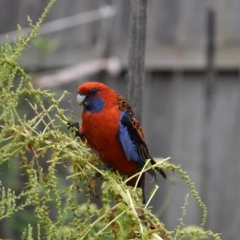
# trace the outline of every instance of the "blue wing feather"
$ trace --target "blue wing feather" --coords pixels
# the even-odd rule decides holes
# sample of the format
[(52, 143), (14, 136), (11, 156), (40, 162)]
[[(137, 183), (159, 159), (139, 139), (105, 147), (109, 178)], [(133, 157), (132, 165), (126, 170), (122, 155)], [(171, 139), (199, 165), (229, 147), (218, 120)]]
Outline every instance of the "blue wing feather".
[(122, 112), (119, 119), (120, 120), (120, 124), (119, 131), (117, 136), (120, 142), (126, 156), (126, 157), (129, 161), (131, 160), (136, 162), (139, 166), (139, 167), (143, 167), (145, 163), (145, 159), (140, 155), (136, 147), (136, 143), (132, 140), (129, 132), (129, 128), (128, 125), (123, 124), (123, 118), (129, 118), (128, 112)]
[[(140, 126), (136, 119), (133, 116), (132, 112), (126, 111), (122, 111), (119, 118), (120, 123), (119, 126), (119, 130), (117, 136), (118, 139), (122, 147), (127, 159), (130, 161), (134, 161), (138, 164), (141, 169), (145, 164), (146, 159), (150, 159), (151, 164), (155, 164), (154, 160), (153, 160), (149, 154), (147, 146), (144, 140), (144, 137)], [(148, 171), (154, 178), (156, 181), (156, 175), (153, 169), (149, 169)], [(166, 178), (166, 176), (162, 169), (157, 169), (161, 175), (165, 178)]]

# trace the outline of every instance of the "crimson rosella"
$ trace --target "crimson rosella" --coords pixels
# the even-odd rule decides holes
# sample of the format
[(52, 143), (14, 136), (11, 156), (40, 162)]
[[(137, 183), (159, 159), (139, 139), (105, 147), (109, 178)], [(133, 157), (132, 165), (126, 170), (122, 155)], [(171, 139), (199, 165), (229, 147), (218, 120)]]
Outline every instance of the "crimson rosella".
[[(143, 168), (147, 159), (150, 159), (151, 164), (156, 164), (149, 154), (148, 148), (144, 138), (143, 131), (135, 117), (131, 108), (127, 100), (110, 88), (103, 84), (98, 82), (86, 82), (78, 87), (77, 94), (77, 102), (81, 105), (83, 105), (82, 118), (82, 125), (80, 128), (78, 123), (68, 123), (69, 127), (67, 128), (77, 128), (76, 133), (81, 139), (86, 138), (87, 142), (91, 149), (97, 151), (102, 162), (114, 169), (128, 176), (129, 177), (137, 173), (139, 169)], [(145, 203), (144, 184), (145, 176), (143, 172), (137, 187), (141, 187), (143, 192), (143, 203)], [(137, 180), (137, 176), (127, 182), (128, 185), (135, 186)], [(151, 169), (147, 171), (156, 179), (155, 171)], [(165, 179), (166, 176), (162, 169), (158, 168), (157, 169)]]

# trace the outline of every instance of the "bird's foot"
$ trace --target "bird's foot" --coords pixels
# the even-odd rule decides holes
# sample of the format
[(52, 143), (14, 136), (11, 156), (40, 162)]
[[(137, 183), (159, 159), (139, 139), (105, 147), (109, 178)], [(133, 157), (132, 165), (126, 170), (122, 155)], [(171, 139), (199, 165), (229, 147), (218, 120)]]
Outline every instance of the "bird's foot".
[[(102, 164), (97, 168), (102, 171), (111, 170), (112, 168), (110, 164), (104, 163)], [(95, 175), (95, 177), (100, 178), (102, 178), (102, 175), (98, 172), (96, 172)]]
[(84, 136), (84, 134), (80, 132), (79, 127), (80, 129), (79, 123), (77, 122), (68, 122), (67, 125), (68, 125), (68, 129), (71, 129), (72, 132), (75, 132), (75, 136), (78, 137), (83, 138)]
[(111, 165), (107, 163), (105, 163), (101, 164), (98, 168), (100, 170), (108, 170), (112, 169)]

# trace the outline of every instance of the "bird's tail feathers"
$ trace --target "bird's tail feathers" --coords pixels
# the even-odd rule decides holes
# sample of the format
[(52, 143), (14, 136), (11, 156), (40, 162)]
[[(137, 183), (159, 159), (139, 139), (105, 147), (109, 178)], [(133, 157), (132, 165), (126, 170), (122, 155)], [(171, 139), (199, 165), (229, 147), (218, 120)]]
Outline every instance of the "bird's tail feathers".
[(154, 179), (156, 183), (157, 181), (157, 179), (155, 171), (152, 169), (147, 170), (147, 171)]
[[(162, 175), (165, 180), (167, 177), (165, 173), (161, 168), (157, 167), (155, 167), (158, 172)], [(154, 165), (156, 163), (152, 158), (151, 160), (151, 164)], [(153, 171), (152, 168), (151, 171)], [(149, 173), (152, 175), (150, 172)], [(156, 179), (156, 174), (155, 177)]]
[(142, 189), (142, 203), (145, 204), (146, 204), (145, 193), (145, 173), (142, 173), (142, 175), (138, 183), (137, 187)]

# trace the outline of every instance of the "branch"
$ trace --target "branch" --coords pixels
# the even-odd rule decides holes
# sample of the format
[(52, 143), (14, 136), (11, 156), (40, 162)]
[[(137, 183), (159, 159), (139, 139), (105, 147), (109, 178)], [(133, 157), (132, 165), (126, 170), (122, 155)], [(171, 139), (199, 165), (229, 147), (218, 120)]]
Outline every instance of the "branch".
[(87, 76), (92, 75), (100, 71), (106, 71), (110, 74), (112, 75), (116, 75), (120, 70), (121, 69), (120, 65), (120, 61), (116, 58), (111, 57), (113, 58), (103, 59), (99, 59), (91, 61), (80, 63), (73, 66), (62, 69), (52, 74), (44, 75), (39, 76), (34, 79), (33, 85), (38, 88), (40, 87), (44, 88), (55, 87), (65, 84), (67, 84), (80, 78), (83, 78)]

